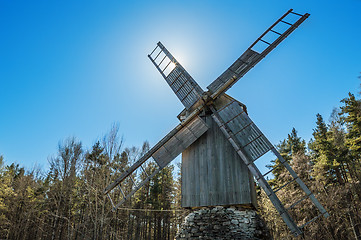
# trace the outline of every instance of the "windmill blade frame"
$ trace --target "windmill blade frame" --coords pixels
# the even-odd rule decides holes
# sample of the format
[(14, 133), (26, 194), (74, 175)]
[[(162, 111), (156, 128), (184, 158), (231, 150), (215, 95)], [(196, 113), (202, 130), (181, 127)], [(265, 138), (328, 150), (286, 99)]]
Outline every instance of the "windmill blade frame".
[[(259, 62), (279, 44), (299, 26), (302, 22), (308, 18), (310, 14), (306, 13), (302, 15), (297, 13), (293, 12), (293, 8), (288, 11), (272, 25), (234, 62), (231, 66), (207, 87), (208, 90), (212, 99), (216, 99), (220, 95), (225, 92), (231, 87), (251, 69)], [(253, 49), (258, 43), (263, 43), (269, 46), (260, 53)], [(298, 16), (299, 18), (296, 22), (290, 23), (283, 20), (290, 14)], [(285, 24), (289, 26), (283, 33), (273, 30), (273, 29), (280, 24)], [(263, 39), (267, 34), (274, 34), (279, 36), (271, 42), (269, 42)]]
[[(176, 95), (185, 107), (189, 109), (201, 98), (204, 93), (202, 89), (189, 74), (183, 67), (174, 57), (164, 46), (161, 42), (158, 42), (156, 47), (148, 56), (151, 61), (166, 81)], [(166, 72), (166, 71), (172, 63), (174, 64), (172, 71)], [(158, 62), (156, 62), (159, 56), (161, 60)], [(156, 52), (159, 47), (159, 53)], [(155, 57), (151, 57), (154, 53)], [(163, 62), (164, 66), (162, 67)]]

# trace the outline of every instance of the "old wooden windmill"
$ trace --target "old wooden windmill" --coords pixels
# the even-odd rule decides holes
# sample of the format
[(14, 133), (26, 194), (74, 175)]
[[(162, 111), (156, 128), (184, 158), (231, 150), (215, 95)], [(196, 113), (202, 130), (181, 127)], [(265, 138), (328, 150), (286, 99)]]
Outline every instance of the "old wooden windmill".
[[(270, 52), (305, 20), (310, 14), (297, 14), (291, 9), (280, 18), (269, 28), (223, 73), (207, 87), (208, 91), (203, 91), (200, 87), (168, 50), (159, 42), (154, 50), (148, 56), (185, 107), (178, 117), (181, 123), (177, 126), (151, 149), (105, 189), (104, 194), (108, 194), (114, 209), (118, 207), (182, 152), (182, 207), (187, 207), (243, 205), (256, 205), (255, 192), (253, 178), (257, 180), (293, 234), (300, 235), (303, 227), (321, 216), (327, 217), (328, 213), (281, 155), (248, 116), (244, 105), (224, 93)], [(255, 161), (267, 152), (271, 152), (280, 160), (279, 166), (284, 167), (289, 173), (292, 179), (289, 183), (273, 190), (264, 177), (271, 173), (273, 169), (263, 175), (255, 165)], [(319, 215), (300, 226), (296, 224), (289, 211), (305, 199), (309, 200), (319, 212)], [(297, 184), (304, 193), (304, 197), (296, 202), (283, 204), (275, 194), (290, 183)], [(132, 173), (139, 169), (148, 176), (143, 182), (136, 183), (132, 177)], [(143, 167), (148, 161), (155, 161), (159, 167), (153, 172), (148, 174)], [(126, 193), (120, 184), (128, 178), (133, 182), (133, 188)], [(121, 198), (115, 205), (109, 193), (119, 189)], [(264, 44), (263, 50), (258, 50), (260, 44)], [(293, 22), (288, 21), (291, 15), (293, 18)]]

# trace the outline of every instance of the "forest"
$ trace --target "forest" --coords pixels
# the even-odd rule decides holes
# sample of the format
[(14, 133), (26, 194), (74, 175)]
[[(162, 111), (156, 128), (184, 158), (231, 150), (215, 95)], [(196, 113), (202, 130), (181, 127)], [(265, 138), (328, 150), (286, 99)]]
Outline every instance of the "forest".
[[(144, 146), (125, 148), (119, 132), (119, 125), (114, 125), (108, 133), (94, 144), (90, 149), (86, 149), (78, 139), (71, 137), (60, 142), (56, 155), (48, 158), (50, 169), (27, 169), (15, 163), (5, 164), (6, 160), (0, 154), (0, 239), (50, 239), (54, 240), (75, 239), (173, 239), (182, 221), (189, 211), (180, 207), (180, 194), (181, 178), (178, 166), (170, 165), (164, 169), (119, 208), (114, 213), (108, 198), (103, 195), (103, 189), (115, 179), (116, 175), (125, 170), (149, 149), (149, 144), (144, 142)], [(293, 237), (262, 190), (257, 189), (258, 211), (265, 220), (274, 239), (331, 239), (335, 240), (352, 239), (361, 239), (361, 100), (351, 93), (341, 101), (341, 107), (334, 109), (329, 120), (317, 113), (311, 141), (307, 142), (297, 135), (296, 129), (292, 129), (288, 135), (277, 146), (279, 151), (324, 206), (331, 215), (327, 218), (319, 218), (304, 229), (304, 235), (298, 238)], [(295, 209), (292, 215), (303, 223), (314, 216), (314, 208), (305, 202)], [(278, 195), (281, 200), (295, 202), (303, 195), (291, 185), (281, 190)], [(270, 184), (275, 187), (284, 185), (290, 178), (281, 167), (273, 171), (273, 177), (269, 179)], [(274, 159), (268, 167), (272, 168), (278, 164), (278, 159)], [(135, 182), (139, 182), (144, 176), (140, 174), (134, 176)], [(128, 181), (123, 187), (131, 189), (134, 183)], [(149, 163), (147, 167), (149, 171), (156, 166)]]

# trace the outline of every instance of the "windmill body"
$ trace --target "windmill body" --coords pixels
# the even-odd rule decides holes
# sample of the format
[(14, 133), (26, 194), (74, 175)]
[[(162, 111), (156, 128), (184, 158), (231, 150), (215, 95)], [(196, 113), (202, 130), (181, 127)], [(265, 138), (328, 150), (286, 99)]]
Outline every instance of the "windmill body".
[[(223, 206), (240, 205), (244, 207), (256, 207), (256, 199), (255, 184), (252, 175), (245, 164), (221, 131), (217, 124), (213, 119), (210, 111), (204, 111), (200, 116), (209, 128), (204, 134), (186, 149), (182, 153), (182, 165), (181, 169), (182, 175), (182, 190), (181, 188), (182, 199), (181, 203), (182, 207), (191, 208), (206, 206)], [(225, 104), (232, 99), (228, 96), (223, 96)]]
[[(104, 190), (104, 194), (107, 194), (115, 210), (182, 152), (182, 207), (194, 207), (224, 205), (256, 205), (253, 177), (257, 181), (289, 228), (294, 235), (302, 235), (302, 228), (322, 216), (327, 217), (327, 212), (308, 188), (261, 131), (248, 116), (245, 106), (224, 93), (232, 86), (298, 27), (310, 14), (297, 14), (291, 9), (280, 18), (269, 28), (223, 73), (207, 87), (207, 92), (203, 90), (167, 49), (159, 42), (154, 50), (148, 56), (185, 108), (178, 117), (181, 123), (170, 132), (143, 156)], [(309, 208), (314, 212), (320, 212), (317, 216), (300, 225), (296, 223), (294, 214), (291, 218), (291, 211), (305, 201), (309, 201)], [(282, 186), (271, 187), (265, 177), (278, 167), (283, 167), (292, 180)], [(265, 154), (271, 152), (278, 158), (280, 164), (263, 175), (254, 162)], [(276, 194), (286, 186), (298, 187), (304, 195), (295, 203), (282, 202)], [(133, 188), (126, 193), (122, 188), (122, 182), (129, 178), (133, 183)], [(133, 177), (139, 169), (148, 177), (140, 182), (135, 182)], [(158, 167), (152, 172), (146, 172), (144, 167), (150, 161), (155, 161)], [(120, 201), (114, 204), (111, 194), (120, 197)]]

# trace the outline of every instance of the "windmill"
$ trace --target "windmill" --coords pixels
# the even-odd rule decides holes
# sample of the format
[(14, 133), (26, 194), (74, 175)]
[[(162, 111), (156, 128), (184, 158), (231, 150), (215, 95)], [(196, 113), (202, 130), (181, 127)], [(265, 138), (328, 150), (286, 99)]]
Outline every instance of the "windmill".
[[(253, 179), (261, 186), (293, 234), (298, 235), (302, 233), (302, 228), (322, 216), (328, 217), (328, 213), (294, 171), (287, 162), (248, 116), (246, 106), (224, 93), (230, 88), (302, 23), (310, 14), (299, 14), (290, 9), (260, 36), (232, 65), (207, 87), (207, 92), (203, 90), (165, 47), (159, 41), (153, 51), (148, 56), (182, 103), (186, 107), (178, 116), (180, 123), (161, 140), (103, 191), (107, 194), (115, 210), (182, 152), (182, 207), (190, 207), (247, 204), (256, 205), (255, 194)], [(319, 213), (314, 218), (299, 226), (288, 211), (307, 199), (312, 203)], [(283, 204), (275, 193), (291, 183), (297, 184), (305, 196), (295, 202)], [(264, 178), (278, 167), (284, 167), (291, 177), (291, 181), (274, 190)], [(262, 175), (254, 162), (265, 154), (272, 152), (279, 160), (279, 165)], [(138, 169), (147, 176), (142, 182), (135, 182), (132, 176)], [(146, 172), (144, 166), (150, 161), (155, 161), (157, 166), (153, 172)], [(127, 193), (121, 184), (129, 178), (134, 185)], [(119, 190), (120, 199), (115, 205), (109, 193)]]

